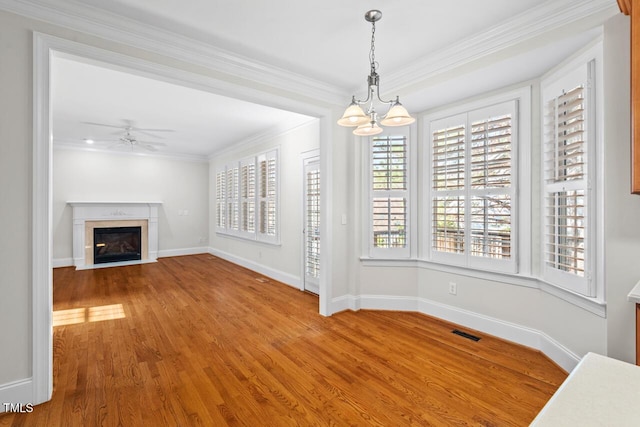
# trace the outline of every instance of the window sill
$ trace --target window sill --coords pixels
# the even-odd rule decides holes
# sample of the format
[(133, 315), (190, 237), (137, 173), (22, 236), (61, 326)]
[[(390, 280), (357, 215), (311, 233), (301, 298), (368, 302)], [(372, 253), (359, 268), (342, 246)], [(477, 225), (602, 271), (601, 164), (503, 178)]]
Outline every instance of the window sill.
[(606, 318), (606, 302), (596, 298), (586, 297), (564, 289), (544, 281), (540, 278), (518, 274), (495, 272), (464, 267), (448, 265), (420, 259), (387, 259), (364, 257), (359, 258), (364, 267), (414, 267), (449, 273), (458, 275), (525, 287), (538, 289), (588, 311), (601, 317)]
[(280, 240), (275, 238), (272, 240), (263, 240), (256, 237), (250, 237), (244, 236), (240, 234), (236, 234), (218, 231), (216, 231), (215, 234), (220, 237), (247, 242), (262, 244), (272, 246), (281, 246)]

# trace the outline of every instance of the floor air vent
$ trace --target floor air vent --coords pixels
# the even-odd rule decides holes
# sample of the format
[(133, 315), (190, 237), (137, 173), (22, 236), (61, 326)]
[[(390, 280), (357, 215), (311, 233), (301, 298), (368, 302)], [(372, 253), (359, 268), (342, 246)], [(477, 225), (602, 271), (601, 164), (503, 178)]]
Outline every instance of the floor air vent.
[(452, 333), (471, 340), (476, 341), (476, 342), (480, 340), (480, 337), (475, 336), (465, 332), (456, 329), (452, 331)]

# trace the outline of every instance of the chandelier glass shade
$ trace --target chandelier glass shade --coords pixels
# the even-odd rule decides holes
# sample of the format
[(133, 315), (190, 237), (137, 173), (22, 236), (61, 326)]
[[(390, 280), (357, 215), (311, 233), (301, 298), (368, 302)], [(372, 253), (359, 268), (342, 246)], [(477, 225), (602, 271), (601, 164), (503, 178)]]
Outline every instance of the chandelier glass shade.
[[(401, 126), (408, 125), (416, 121), (400, 102), (397, 96), (395, 100), (385, 101), (381, 99), (379, 91), (379, 76), (377, 72), (377, 68), (378, 64), (375, 60), (375, 23), (381, 19), (382, 13), (377, 10), (370, 10), (365, 15), (365, 20), (372, 23), (372, 31), (370, 55), (370, 73), (368, 77), (368, 92), (366, 100), (356, 100), (355, 96), (352, 97), (352, 101), (345, 111), (343, 115), (337, 122), (340, 126), (356, 127), (353, 133), (359, 136), (372, 136), (380, 133), (384, 130), (379, 125), (388, 126)], [(378, 120), (378, 115), (374, 106), (376, 99), (379, 103), (390, 106), (387, 113), (381, 120)], [(367, 105), (366, 113), (363, 109), (362, 105)]]

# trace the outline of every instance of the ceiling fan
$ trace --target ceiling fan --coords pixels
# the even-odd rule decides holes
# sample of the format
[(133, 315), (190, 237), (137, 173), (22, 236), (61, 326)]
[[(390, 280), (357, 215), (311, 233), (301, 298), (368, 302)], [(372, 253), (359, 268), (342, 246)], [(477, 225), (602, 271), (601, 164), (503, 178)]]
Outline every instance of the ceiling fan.
[[(106, 149), (128, 148), (132, 150), (132, 151), (141, 148), (150, 151), (158, 151), (157, 147), (166, 146), (166, 144), (161, 142), (139, 140), (133, 133), (133, 132), (147, 135), (156, 138), (163, 138), (153, 133), (164, 132), (174, 132), (174, 130), (168, 129), (161, 129), (141, 128), (134, 126), (132, 121), (128, 120), (124, 120), (125, 124), (124, 126), (120, 126), (101, 123), (89, 122), (82, 122), (85, 124), (121, 129), (114, 134), (119, 135), (118, 139), (108, 140), (93, 140), (96, 142), (101, 142), (112, 143)], [(90, 140), (84, 140), (88, 142)]]

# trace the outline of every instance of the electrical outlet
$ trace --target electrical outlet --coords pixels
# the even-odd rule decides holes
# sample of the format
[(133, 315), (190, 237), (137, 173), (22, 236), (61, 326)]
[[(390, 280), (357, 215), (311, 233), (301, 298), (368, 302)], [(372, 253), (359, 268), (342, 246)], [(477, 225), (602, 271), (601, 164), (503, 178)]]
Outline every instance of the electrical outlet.
[(458, 294), (457, 293), (457, 284), (454, 282), (449, 282), (449, 294), (454, 295)]

